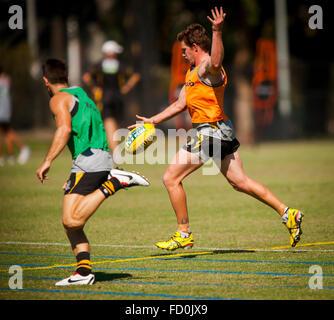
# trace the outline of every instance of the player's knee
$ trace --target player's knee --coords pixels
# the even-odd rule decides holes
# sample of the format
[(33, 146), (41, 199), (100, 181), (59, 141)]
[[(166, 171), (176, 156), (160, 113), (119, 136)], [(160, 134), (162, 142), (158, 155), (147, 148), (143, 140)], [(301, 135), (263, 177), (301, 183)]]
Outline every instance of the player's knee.
[(162, 178), (163, 185), (164, 184), (167, 188), (168, 183), (169, 185), (170, 179), (169, 174), (166, 172), (165, 172)]
[(167, 189), (171, 187), (173, 187), (179, 183), (169, 172), (165, 172), (165, 174), (164, 174), (162, 179), (163, 183)]
[(249, 188), (248, 187), (248, 183), (246, 178), (242, 179), (233, 181), (229, 180), (229, 182), (233, 188), (237, 191), (241, 192), (245, 192), (247, 193)]
[(63, 225), (65, 229), (71, 231), (79, 229), (83, 227), (84, 226), (84, 222), (79, 219), (77, 219), (74, 217), (65, 217), (67, 218), (63, 218)]

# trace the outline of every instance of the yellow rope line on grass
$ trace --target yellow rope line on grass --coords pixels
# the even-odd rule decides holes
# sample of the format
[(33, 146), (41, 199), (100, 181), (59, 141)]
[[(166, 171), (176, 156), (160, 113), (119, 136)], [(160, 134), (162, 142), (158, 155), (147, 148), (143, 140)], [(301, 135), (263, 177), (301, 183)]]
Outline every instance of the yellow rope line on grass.
[[(182, 253), (169, 255), (151, 256), (134, 258), (130, 258), (113, 260), (107, 260), (91, 262), (91, 266), (92, 265), (107, 263), (115, 263), (133, 261), (146, 260), (150, 260), (162, 258), (172, 258), (180, 256), (199, 255), (210, 254), (214, 251), (204, 251), (206, 252), (202, 252)], [(32, 267), (22, 268), (23, 271), (32, 270), (43, 270), (55, 268), (66, 267), (74, 267), (78, 264), (73, 264), (55, 265), (40, 267)], [(9, 270), (0, 270), (0, 272), (6, 272)]]
[[(297, 247), (314, 246), (321, 245), (334, 244), (334, 241), (330, 241), (326, 242), (319, 242), (311, 243), (299, 244), (294, 247)], [(271, 249), (273, 250), (277, 249), (281, 249), (290, 248), (290, 246), (281, 246), (277, 247), (272, 247)]]
[[(185, 253), (181, 253), (168, 255), (150, 256), (145, 257), (131, 258), (112, 260), (107, 260), (91, 262), (91, 266), (92, 265), (107, 263), (116, 263), (132, 261), (148, 260), (152, 260), (162, 258), (172, 258), (182, 256), (201, 255), (210, 254), (214, 253), (215, 249), (211, 251), (197, 252)], [(22, 268), (23, 271), (32, 270), (44, 270), (56, 268), (67, 267), (74, 267), (78, 264), (66, 264), (60, 265), (62, 264), (40, 267), (32, 267)], [(249, 251), (271, 250), (288, 249), (292, 247), (287, 245), (285, 246), (279, 246), (267, 248), (240, 249), (240, 250)], [(295, 247), (299, 247), (312, 246), (323, 245), (334, 244), (334, 241), (328, 241), (326, 242), (319, 242), (300, 244)], [(0, 272), (8, 272), (8, 268), (7, 270), (2, 269)]]
[[(301, 244), (297, 244), (294, 248), (300, 247), (311, 246), (323, 245), (334, 244), (334, 241), (328, 241), (326, 242), (319, 242), (309, 243)], [(281, 246), (271, 247), (266, 249), (262, 248), (246, 249), (248, 251), (254, 251), (267, 250), (271, 250), (288, 249), (292, 247), (288, 245), (284, 245), (286, 246)]]

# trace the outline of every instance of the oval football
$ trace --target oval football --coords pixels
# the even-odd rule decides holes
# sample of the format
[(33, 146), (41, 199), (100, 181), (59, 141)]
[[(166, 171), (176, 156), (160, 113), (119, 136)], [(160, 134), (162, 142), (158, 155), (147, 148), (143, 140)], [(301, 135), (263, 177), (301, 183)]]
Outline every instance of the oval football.
[(138, 126), (129, 132), (129, 133), (126, 138), (125, 143), (125, 150), (126, 152), (134, 154), (140, 152), (144, 150), (151, 144), (152, 144), (155, 134), (155, 126), (151, 124), (146, 123)]

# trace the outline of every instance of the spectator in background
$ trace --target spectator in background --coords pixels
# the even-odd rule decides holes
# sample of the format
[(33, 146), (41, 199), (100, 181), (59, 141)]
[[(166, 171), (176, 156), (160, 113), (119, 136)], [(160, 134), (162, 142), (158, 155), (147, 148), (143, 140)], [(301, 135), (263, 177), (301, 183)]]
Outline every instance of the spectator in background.
[(103, 43), (102, 50), (104, 57), (100, 63), (94, 67), (92, 71), (83, 75), (83, 81), (88, 88), (90, 88), (94, 95), (97, 106), (101, 112), (101, 114), (107, 135), (109, 148), (113, 152), (116, 148), (119, 142), (114, 135), (124, 118), (124, 105), (122, 96), (130, 92), (140, 79), (140, 74), (125, 67), (122, 62), (118, 59), (118, 55), (123, 52), (123, 48), (115, 41), (110, 40)]
[(12, 165), (15, 163), (14, 150), (15, 145), (19, 148), (20, 152), (17, 159), (18, 163), (22, 165), (26, 163), (30, 156), (30, 148), (27, 146), (25, 144), (11, 126), (10, 122), (12, 113), (12, 109), (10, 93), (10, 77), (4, 73), (3, 69), (0, 65), (0, 166), (5, 166), (5, 159), (2, 152), (2, 137), (4, 136), (6, 146), (8, 155), (8, 163)]

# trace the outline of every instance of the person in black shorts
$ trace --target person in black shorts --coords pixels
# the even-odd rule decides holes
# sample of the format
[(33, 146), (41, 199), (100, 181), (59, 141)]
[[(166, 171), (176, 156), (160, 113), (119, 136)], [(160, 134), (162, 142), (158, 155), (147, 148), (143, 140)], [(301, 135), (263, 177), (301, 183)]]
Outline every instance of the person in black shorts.
[[(139, 121), (156, 125), (170, 119), (187, 109), (191, 117), (195, 133), (188, 143), (178, 151), (167, 167), (163, 177), (163, 182), (167, 190), (177, 221), (177, 230), (171, 238), (166, 241), (160, 241), (155, 244), (159, 248), (171, 251), (180, 248), (191, 248), (194, 244), (194, 238), (190, 226), (186, 195), (182, 182), (186, 177), (201, 167), (211, 156), (221, 173), (235, 190), (247, 194), (269, 206), (279, 214), (290, 235), (290, 244), (293, 248), (299, 241), (302, 233), (301, 226), (303, 214), (300, 210), (289, 207), (274, 195), (269, 189), (259, 182), (248, 177), (243, 167), (241, 158), (238, 151), (239, 143), (234, 133), (232, 123), (224, 111), (224, 94), (227, 83), (227, 76), (222, 64), (224, 56), (224, 49), (222, 37), (225, 14), (222, 7), (211, 9), (212, 17), (206, 16), (211, 23), (212, 31), (211, 39), (203, 26), (199, 24), (192, 24), (178, 34), (177, 38), (180, 43), (183, 57), (189, 62), (190, 66), (185, 77), (185, 82), (177, 100), (162, 111), (150, 117), (136, 116)], [(127, 128), (131, 129), (142, 123), (137, 123)]]
[(67, 145), (71, 153), (72, 159), (71, 175), (68, 181), (63, 185), (64, 193), (62, 208), (62, 222), (77, 262), (77, 266), (73, 275), (55, 283), (58, 286), (85, 284), (93, 284), (95, 280), (90, 259), (90, 246), (84, 228), (88, 220), (105, 200), (119, 190), (135, 186), (148, 186), (149, 182), (143, 177), (138, 174), (117, 169), (113, 169), (113, 160), (108, 148), (107, 139), (100, 113), (94, 103), (87, 95), (83, 89), (77, 86), (69, 87), (67, 68), (64, 62), (56, 59), (48, 59), (43, 65), (43, 80), (50, 96), (49, 106), (56, 122), (56, 128), (51, 145), (42, 163), (36, 172), (37, 178), (44, 184), (48, 177), (48, 173), (53, 162)]
[(124, 95), (131, 91), (140, 79), (140, 74), (132, 71), (125, 67), (123, 63), (118, 59), (118, 55), (123, 52), (123, 48), (117, 42), (110, 40), (103, 43), (102, 50), (104, 56), (103, 60), (98, 65), (94, 67), (92, 71), (83, 75), (83, 81), (92, 91), (99, 110), (100, 109), (108, 140), (109, 149), (114, 152), (119, 142), (116, 136), (114, 136), (119, 127), (119, 125), (124, 119), (124, 110), (123, 95)]

